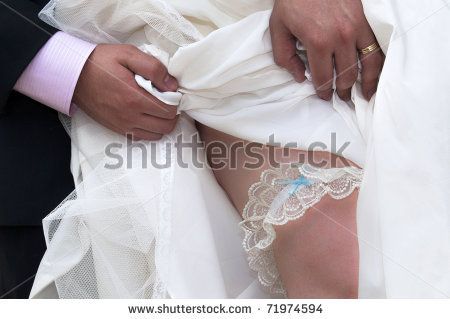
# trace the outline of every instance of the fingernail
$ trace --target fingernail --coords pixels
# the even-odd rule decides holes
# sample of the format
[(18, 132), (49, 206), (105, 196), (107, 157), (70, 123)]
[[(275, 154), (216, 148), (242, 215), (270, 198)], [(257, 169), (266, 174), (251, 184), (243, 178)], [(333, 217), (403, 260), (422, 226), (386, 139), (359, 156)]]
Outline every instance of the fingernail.
[(369, 90), (366, 96), (366, 99), (369, 101), (376, 92), (376, 88), (372, 88), (374, 89)]
[(303, 83), (306, 79), (306, 75), (305, 77), (304, 73), (298, 73), (294, 74), (294, 76), (295, 80), (299, 83)]
[(338, 93), (339, 97), (344, 101), (349, 101), (351, 98), (351, 89), (344, 89), (346, 90), (338, 91)]
[(320, 98), (324, 100), (329, 101), (331, 100), (333, 94), (333, 90), (331, 88), (330, 90), (322, 91), (317, 93)]
[(295, 81), (298, 81), (296, 82), (301, 83), (305, 81), (306, 79), (304, 72), (302, 72), (298, 70), (294, 69), (295, 70), (289, 70), (288, 68), (289, 73), (294, 77)]
[(164, 80), (164, 82), (169, 91), (176, 91), (178, 87), (178, 83), (176, 79), (173, 77), (169, 75), (167, 75)]

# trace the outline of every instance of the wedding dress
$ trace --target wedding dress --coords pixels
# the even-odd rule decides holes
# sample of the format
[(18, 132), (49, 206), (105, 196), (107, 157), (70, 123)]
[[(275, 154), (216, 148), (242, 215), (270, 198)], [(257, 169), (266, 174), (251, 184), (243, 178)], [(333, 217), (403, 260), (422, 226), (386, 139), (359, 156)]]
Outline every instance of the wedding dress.
[[(94, 42), (131, 43), (158, 57), (179, 81), (181, 94), (178, 110), (183, 113), (175, 130), (157, 143), (146, 143), (144, 149), (128, 144), (126, 139), (100, 126), (79, 110), (67, 126), (72, 138), (72, 171), (76, 185), (74, 193), (43, 221), (48, 249), (39, 269), (32, 292), (32, 297), (93, 298), (213, 298), (254, 298), (271, 296), (260, 284), (256, 275), (248, 268), (246, 255), (242, 247), (243, 235), (238, 225), (241, 220), (208, 168), (194, 166), (193, 159), (198, 157), (205, 162), (203, 151), (195, 155), (190, 148), (176, 149), (178, 135), (187, 141), (196, 133), (193, 120), (242, 139), (266, 144), (271, 136), (283, 145), (294, 142), (301, 150), (319, 142), (329, 152), (336, 153), (340, 145), (349, 144), (340, 154), (366, 169), (358, 204), (358, 233), (360, 245), (360, 297), (440, 297), (450, 295), (450, 260), (448, 188), (449, 184), (449, 112), (450, 97), (442, 74), (450, 74), (450, 67), (443, 62), (450, 51), (450, 44), (436, 40), (450, 25), (450, 9), (445, 1), (433, 0), (425, 6), (419, 1), (363, 1), (366, 16), (386, 54), (386, 60), (377, 95), (369, 103), (364, 100), (358, 83), (352, 88), (352, 103), (345, 103), (335, 95), (331, 103), (317, 99), (312, 82), (296, 83), (289, 74), (273, 63), (268, 24), (273, 1), (171, 0), (110, 1), (56, 0), (50, 2), (40, 15), (44, 20), (67, 32)], [(105, 156), (105, 149), (113, 142), (120, 157), (128, 159), (129, 168), (107, 169), (117, 159)], [(146, 164), (144, 152), (159, 163), (171, 161), (170, 165), (158, 168)], [(144, 87), (151, 89), (151, 82), (141, 79)]]

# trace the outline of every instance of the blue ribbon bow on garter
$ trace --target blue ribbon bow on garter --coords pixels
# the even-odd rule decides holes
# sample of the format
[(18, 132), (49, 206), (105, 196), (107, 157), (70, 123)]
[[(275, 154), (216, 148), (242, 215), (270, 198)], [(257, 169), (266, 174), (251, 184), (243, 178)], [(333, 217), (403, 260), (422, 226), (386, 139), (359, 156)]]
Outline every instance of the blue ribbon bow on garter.
[(309, 180), (306, 177), (302, 176), (298, 177), (300, 178), (294, 179), (286, 179), (276, 180), (276, 183), (282, 185), (292, 185), (292, 189), (289, 191), (289, 195), (291, 196), (296, 193), (300, 186), (309, 186), (313, 184), (313, 182)]

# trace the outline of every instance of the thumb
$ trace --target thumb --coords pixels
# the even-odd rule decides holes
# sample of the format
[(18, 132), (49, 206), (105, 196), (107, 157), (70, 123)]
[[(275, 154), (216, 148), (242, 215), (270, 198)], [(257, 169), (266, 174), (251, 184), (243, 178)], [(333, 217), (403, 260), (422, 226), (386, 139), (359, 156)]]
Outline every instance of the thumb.
[(301, 82), (306, 81), (305, 72), (305, 65), (297, 54), (296, 46), (297, 40), (293, 34), (279, 21), (271, 19), (270, 26), (271, 39), (272, 43), (274, 58), (276, 64), (288, 70), (294, 77), (296, 81)]
[(143, 52), (136, 48), (136, 50), (125, 60), (127, 68), (131, 70), (132, 72), (141, 76), (149, 80), (161, 91), (176, 91), (178, 88), (178, 81), (172, 76), (168, 73), (167, 69), (160, 61), (153, 57)]

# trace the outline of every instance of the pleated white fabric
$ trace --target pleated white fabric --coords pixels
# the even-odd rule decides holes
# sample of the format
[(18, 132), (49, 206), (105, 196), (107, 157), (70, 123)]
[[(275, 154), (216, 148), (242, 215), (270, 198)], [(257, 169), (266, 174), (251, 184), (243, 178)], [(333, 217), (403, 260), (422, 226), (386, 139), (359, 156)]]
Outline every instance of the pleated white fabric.
[[(425, 7), (419, 0), (409, 1), (364, 1), (366, 14), (387, 56), (377, 97), (367, 104), (357, 83), (352, 91), (352, 103), (347, 104), (335, 96), (330, 103), (317, 99), (311, 82), (297, 84), (288, 73), (274, 65), (268, 29), (272, 1), (204, 0), (188, 1), (113, 1), (62, 0), (51, 2), (44, 10), (44, 20), (70, 33), (97, 42), (127, 42), (140, 46), (151, 43), (167, 53), (169, 72), (178, 78), (183, 95), (178, 109), (197, 121), (224, 132), (247, 140), (266, 143), (272, 134), (279, 143), (297, 143), (299, 148), (308, 149), (312, 143), (321, 143), (328, 151), (336, 153), (340, 145), (350, 143), (341, 154), (365, 168), (367, 172), (358, 207), (358, 232), (361, 252), (360, 297), (436, 297), (450, 294), (450, 276), (446, 273), (450, 262), (448, 208), (449, 142), (449, 90), (445, 90), (444, 78), (449, 71), (444, 59), (450, 52), (449, 44), (440, 40), (449, 24), (449, 9), (444, 1), (435, 0)], [(252, 273), (248, 270), (237, 225), (239, 217), (207, 168), (195, 169), (190, 154), (183, 156), (190, 165), (185, 169), (175, 161), (164, 169), (152, 166), (142, 170), (142, 160), (133, 156), (131, 168), (109, 170), (104, 167), (112, 160), (103, 153), (109, 144), (126, 145), (125, 139), (103, 128), (79, 111), (74, 117), (70, 128), (73, 144), (72, 169), (77, 186), (73, 195), (44, 220), (48, 250), (41, 264), (32, 293), (34, 297), (55, 296), (70, 298), (125, 298), (266, 297)], [(123, 157), (146, 150), (149, 155), (161, 159), (177, 159), (181, 155), (174, 153), (177, 134), (187, 137), (196, 132), (190, 120), (183, 115), (176, 131), (157, 144), (149, 143), (137, 150), (129, 145), (118, 150)]]
[(450, 85), (448, 79), (450, 72), (450, 43), (447, 32), (450, 28), (450, 2), (438, 0), (424, 2), (419, 0), (407, 1), (381, 1), (363, 0), (365, 12), (381, 44), (385, 44), (386, 60), (375, 102), (372, 124), (373, 132), (369, 143), (365, 169), (366, 173), (358, 204), (358, 233), (360, 237), (360, 296), (370, 298), (441, 298), (450, 296), (450, 233)]

